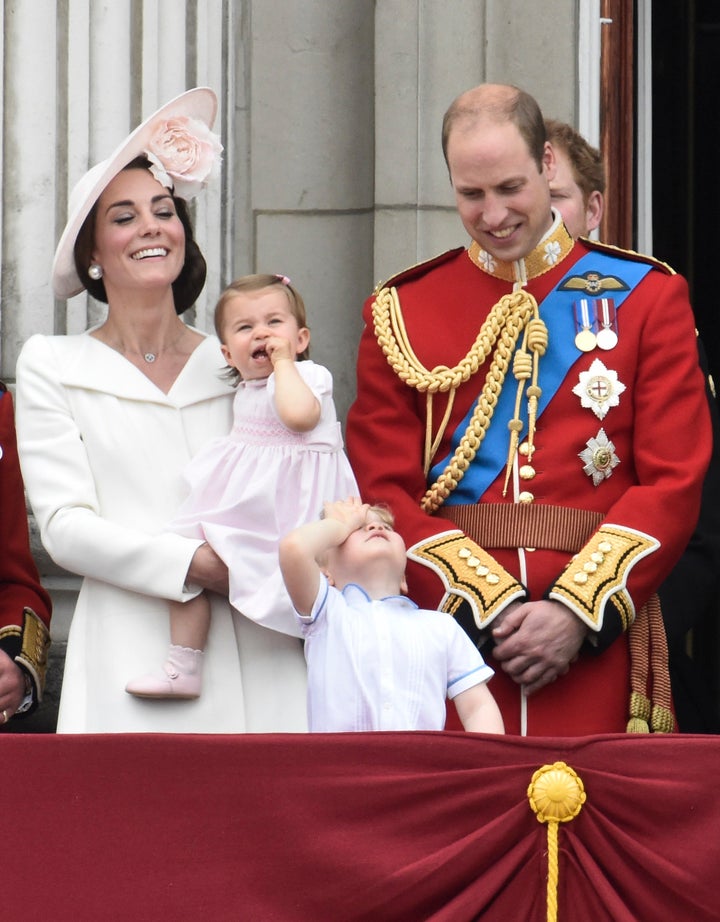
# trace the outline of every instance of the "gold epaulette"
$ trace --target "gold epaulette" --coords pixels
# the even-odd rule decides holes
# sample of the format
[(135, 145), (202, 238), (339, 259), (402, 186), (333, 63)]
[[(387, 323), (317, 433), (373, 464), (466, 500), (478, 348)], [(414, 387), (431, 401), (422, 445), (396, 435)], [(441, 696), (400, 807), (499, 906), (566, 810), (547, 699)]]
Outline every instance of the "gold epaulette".
[(623, 257), (633, 261), (646, 263), (669, 275), (673, 275), (677, 273), (670, 265), (652, 256), (628, 249), (621, 248), (616, 246), (599, 241), (583, 237), (578, 238), (590, 249), (606, 253), (610, 255), (615, 255)]
[(465, 252), (466, 247), (459, 247), (440, 254), (425, 261), (413, 265), (392, 276), (385, 281), (378, 282), (373, 293), (376, 295), (384, 288), (394, 287), (406, 281), (418, 278), (437, 266), (453, 258), (462, 252)]

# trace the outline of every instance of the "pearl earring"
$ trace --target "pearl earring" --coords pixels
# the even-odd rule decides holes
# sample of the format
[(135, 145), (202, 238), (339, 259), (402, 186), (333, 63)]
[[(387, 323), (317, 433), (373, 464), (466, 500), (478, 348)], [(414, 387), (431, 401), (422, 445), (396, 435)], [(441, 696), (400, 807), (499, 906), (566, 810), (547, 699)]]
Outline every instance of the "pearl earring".
[(97, 281), (103, 277), (103, 271), (101, 265), (94, 263), (89, 266), (88, 271), (88, 276), (92, 279)]

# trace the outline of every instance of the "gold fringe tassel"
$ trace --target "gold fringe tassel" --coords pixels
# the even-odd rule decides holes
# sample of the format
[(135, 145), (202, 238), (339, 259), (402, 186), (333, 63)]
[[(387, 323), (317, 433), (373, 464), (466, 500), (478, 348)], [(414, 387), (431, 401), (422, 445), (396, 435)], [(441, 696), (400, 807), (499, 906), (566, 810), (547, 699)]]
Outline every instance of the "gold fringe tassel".
[(674, 732), (675, 728), (668, 665), (667, 641), (658, 597), (654, 594), (639, 612), (629, 629), (628, 638), (631, 665), (630, 674), (631, 692), (627, 733)]

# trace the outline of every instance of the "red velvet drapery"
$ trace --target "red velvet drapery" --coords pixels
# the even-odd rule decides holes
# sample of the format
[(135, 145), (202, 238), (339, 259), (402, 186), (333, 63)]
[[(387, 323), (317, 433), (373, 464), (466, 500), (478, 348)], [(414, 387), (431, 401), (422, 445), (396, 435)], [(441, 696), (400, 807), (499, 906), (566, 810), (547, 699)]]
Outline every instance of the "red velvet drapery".
[(708, 737), (608, 736), (573, 739), (525, 739), (454, 733), (374, 733), (302, 736), (175, 736), (171, 735), (1, 736), (3, 847), (0, 851), (0, 905), (7, 920), (251, 920), (255, 922), (438, 922), (545, 922), (548, 832), (530, 808), (526, 790), (537, 768), (562, 760), (581, 777), (587, 799), (577, 818), (559, 826), (558, 919), (576, 922), (647, 922), (720, 919), (720, 799), (716, 792), (720, 740)]

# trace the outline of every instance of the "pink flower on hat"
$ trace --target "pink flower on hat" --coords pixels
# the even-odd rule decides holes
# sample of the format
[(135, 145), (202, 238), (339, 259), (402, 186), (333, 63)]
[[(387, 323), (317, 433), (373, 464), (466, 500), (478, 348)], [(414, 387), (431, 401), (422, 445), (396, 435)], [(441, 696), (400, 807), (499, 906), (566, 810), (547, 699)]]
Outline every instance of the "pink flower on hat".
[(204, 122), (184, 116), (176, 116), (159, 122), (148, 144), (147, 156), (151, 163), (151, 171), (157, 180), (167, 188), (174, 188), (175, 195), (187, 199), (194, 197), (205, 186), (210, 175), (217, 170), (223, 148), (217, 135), (210, 131)]

